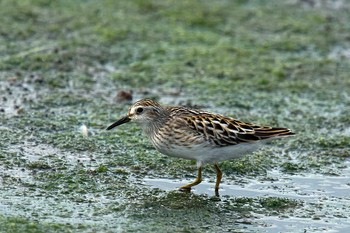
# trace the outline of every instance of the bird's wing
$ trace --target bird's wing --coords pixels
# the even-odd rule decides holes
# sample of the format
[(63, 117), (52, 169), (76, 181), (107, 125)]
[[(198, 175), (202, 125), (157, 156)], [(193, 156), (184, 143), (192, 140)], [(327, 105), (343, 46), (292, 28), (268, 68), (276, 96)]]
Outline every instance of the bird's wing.
[(189, 126), (203, 136), (211, 143), (218, 146), (224, 146), (233, 145), (241, 143), (253, 142), (274, 137), (291, 135), (293, 134), (290, 129), (286, 128), (278, 128), (263, 126), (247, 123), (231, 118), (216, 114), (206, 113), (199, 113), (201, 114), (191, 115), (185, 118)]

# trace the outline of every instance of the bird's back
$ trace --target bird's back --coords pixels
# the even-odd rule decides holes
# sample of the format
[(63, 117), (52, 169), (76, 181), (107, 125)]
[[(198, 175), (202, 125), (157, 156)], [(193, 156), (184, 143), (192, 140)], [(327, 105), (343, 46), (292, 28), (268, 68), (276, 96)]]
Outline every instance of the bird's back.
[[(255, 124), (248, 123), (232, 118), (223, 116), (219, 114), (215, 114), (198, 110), (189, 109), (184, 107), (174, 107), (170, 108), (172, 121), (174, 122), (178, 121), (183, 122), (183, 130), (200, 135), (214, 146), (220, 146), (218, 147), (236, 145), (242, 143), (250, 143), (272, 138), (293, 135), (295, 134), (290, 129), (281, 127), (276, 127), (262, 126)], [(181, 127), (178, 124), (177, 127)]]

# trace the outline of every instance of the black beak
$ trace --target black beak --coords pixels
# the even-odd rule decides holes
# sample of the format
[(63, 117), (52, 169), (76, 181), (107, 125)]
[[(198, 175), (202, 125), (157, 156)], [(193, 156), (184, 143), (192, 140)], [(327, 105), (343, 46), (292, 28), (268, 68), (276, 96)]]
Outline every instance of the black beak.
[(109, 130), (113, 129), (113, 128), (128, 122), (131, 120), (129, 117), (130, 116), (126, 116), (122, 118), (115, 122), (111, 125), (108, 127), (107, 126), (107, 130)]

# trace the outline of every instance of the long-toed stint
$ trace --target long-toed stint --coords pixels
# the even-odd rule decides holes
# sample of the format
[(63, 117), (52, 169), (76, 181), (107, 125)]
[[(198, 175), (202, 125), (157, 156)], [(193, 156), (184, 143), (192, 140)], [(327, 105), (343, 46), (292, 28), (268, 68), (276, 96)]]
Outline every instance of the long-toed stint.
[(197, 161), (198, 174), (196, 179), (190, 183), (179, 188), (182, 190), (191, 190), (192, 187), (202, 182), (202, 169), (203, 165), (209, 163), (213, 164), (217, 174), (215, 188), (215, 194), (219, 196), (219, 187), (222, 177), (222, 172), (218, 165), (219, 160), (220, 161), (238, 158), (257, 149), (262, 142), (268, 141), (267, 139), (277, 138), (294, 134), (290, 129), (278, 127), (260, 126), (255, 124), (243, 122), (226, 116), (179, 106), (162, 106), (156, 101), (149, 99), (143, 99), (134, 103), (129, 109), (128, 114), (109, 126), (107, 130), (128, 122), (133, 121), (137, 122), (142, 128), (144, 133), (148, 136), (157, 150), (163, 154), (170, 156), (193, 160)]

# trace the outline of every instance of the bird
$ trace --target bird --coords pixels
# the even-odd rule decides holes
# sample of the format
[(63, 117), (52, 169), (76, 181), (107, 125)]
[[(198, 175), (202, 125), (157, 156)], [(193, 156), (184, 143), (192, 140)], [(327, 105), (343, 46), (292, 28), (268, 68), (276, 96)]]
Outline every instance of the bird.
[(130, 106), (127, 114), (107, 127), (108, 130), (132, 121), (140, 125), (144, 133), (148, 137), (155, 148), (161, 153), (168, 156), (192, 160), (196, 160), (197, 170), (197, 175), (194, 181), (181, 187), (180, 190), (185, 191), (190, 191), (192, 187), (202, 182), (202, 167), (207, 164), (212, 164), (216, 172), (215, 195), (219, 197), (219, 188), (222, 178), (222, 172), (218, 164), (221, 161), (239, 158), (256, 150), (265, 142), (275, 138), (290, 136), (295, 134), (288, 128), (281, 127), (261, 126), (257, 124), (249, 123), (219, 114), (209, 112), (182, 106), (163, 106), (155, 100), (146, 98), (137, 101)]

